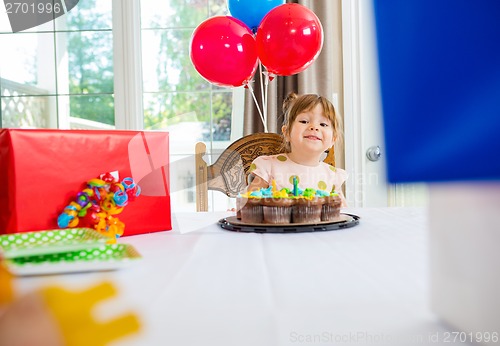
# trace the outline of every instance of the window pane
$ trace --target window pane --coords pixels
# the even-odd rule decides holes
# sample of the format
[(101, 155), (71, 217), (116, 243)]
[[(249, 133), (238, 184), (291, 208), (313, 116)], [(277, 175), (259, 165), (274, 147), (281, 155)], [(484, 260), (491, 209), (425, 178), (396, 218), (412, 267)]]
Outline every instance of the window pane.
[(80, 0), (79, 3), (63, 16), (59, 17), (55, 20), (56, 31), (63, 31), (68, 30), (72, 31), (93, 30), (112, 30), (112, 0)]
[(189, 56), (189, 45), (192, 33), (191, 29), (177, 29), (173, 30), (142, 30), (142, 48), (144, 92), (171, 91), (185, 91), (206, 90), (210, 88), (210, 84), (203, 79), (194, 68)]
[(53, 121), (51, 122), (50, 114), (55, 114), (56, 108), (56, 96), (45, 96), (41, 97), (33, 96), (10, 96), (8, 97), (1, 97), (1, 127), (22, 128), (46, 128), (57, 127), (57, 124)]
[(209, 0), (210, 11), (209, 12), (209, 16), (224, 15), (230, 15), (227, 5), (227, 0)]
[(196, 142), (200, 141), (209, 134), (210, 128), (210, 93), (158, 93), (154, 94), (144, 93), (144, 100), (145, 113), (144, 126), (146, 130), (168, 130), (170, 133), (171, 153), (180, 154), (188, 154), (193, 153)]
[[(112, 32), (80, 32), (60, 33), (56, 34), (59, 42), (66, 42), (68, 55), (67, 75), (62, 70), (59, 80), (60, 86), (69, 85), (67, 92), (71, 94), (112, 93), (114, 90), (113, 67)], [(64, 89), (59, 92), (64, 93)]]
[[(62, 96), (59, 97), (59, 102), (64, 105), (69, 105), (69, 115), (73, 118), (77, 118), (89, 120), (104, 124), (111, 125), (115, 125), (114, 114), (114, 99), (113, 95), (101, 94), (97, 94), (95, 95)], [(62, 109), (59, 113), (64, 113)], [(70, 124), (71, 120), (69, 120)]]
[[(18, 33), (14, 34), (0, 34), (0, 46), (3, 52), (0, 56), (0, 78), (20, 84), (15, 90), (2, 88), (2, 96), (15, 95), (26, 95), (55, 94), (56, 88), (55, 78), (54, 47), (53, 36), (48, 33)], [(26, 87), (19, 86), (24, 84)], [(8, 94), (4, 94), (7, 90)]]
[(172, 0), (168, 1), (148, 0), (141, 0), (141, 6), (142, 28), (161, 28), (184, 27), (195, 27), (208, 17), (208, 4), (207, 0)]
[(231, 130), (232, 98), (232, 92), (218, 92), (213, 94), (212, 105), (213, 118), (212, 116), (212, 133), (213, 141), (230, 141)]
[(180, 155), (170, 154), (170, 189), (171, 205), (175, 206), (175, 211), (191, 211), (195, 210), (196, 197), (195, 182), (195, 167), (196, 167), (194, 155)]
[(185, 121), (204, 122), (208, 124), (210, 120), (210, 95), (207, 93), (144, 93), (145, 122), (145, 129), (164, 129), (169, 126)]

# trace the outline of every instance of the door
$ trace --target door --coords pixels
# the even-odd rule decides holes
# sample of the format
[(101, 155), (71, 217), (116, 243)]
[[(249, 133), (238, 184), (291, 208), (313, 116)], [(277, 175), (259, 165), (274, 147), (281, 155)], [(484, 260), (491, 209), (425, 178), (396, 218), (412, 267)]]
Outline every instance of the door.
[(346, 185), (346, 197), (350, 207), (382, 207), (388, 205), (389, 191), (385, 173), (385, 161), (383, 137), (381, 104), (379, 88), (374, 19), (372, 2), (368, 0), (342, 0), (342, 13), (344, 80), (344, 99), (345, 155), (346, 169), (350, 175)]

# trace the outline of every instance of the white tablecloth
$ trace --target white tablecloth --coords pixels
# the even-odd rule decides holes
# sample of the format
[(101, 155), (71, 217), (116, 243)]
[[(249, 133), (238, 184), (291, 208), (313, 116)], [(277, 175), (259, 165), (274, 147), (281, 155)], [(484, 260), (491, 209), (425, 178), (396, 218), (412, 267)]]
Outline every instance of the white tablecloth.
[(170, 231), (121, 238), (120, 242), (133, 244), (144, 258), (139, 265), (113, 272), (72, 274), (57, 276), (21, 278), (15, 284), (24, 292), (36, 286), (57, 283), (72, 289), (85, 287), (104, 280), (111, 280), (120, 288), (119, 297), (98, 309), (97, 313), (106, 318), (133, 308), (139, 315), (143, 325), (142, 333), (114, 343), (118, 345), (152, 345), (193, 346), (198, 345), (243, 346), (320, 345), (468, 345), (463, 342), (446, 342), (450, 332), (430, 311), (428, 297), (428, 253), (426, 212), (422, 209), (399, 208), (351, 209), (345, 211), (361, 216), (360, 224), (352, 228), (335, 231), (292, 234), (263, 234), (230, 232), (217, 227), (217, 220), (233, 213), (181, 213), (173, 215), (174, 230)]

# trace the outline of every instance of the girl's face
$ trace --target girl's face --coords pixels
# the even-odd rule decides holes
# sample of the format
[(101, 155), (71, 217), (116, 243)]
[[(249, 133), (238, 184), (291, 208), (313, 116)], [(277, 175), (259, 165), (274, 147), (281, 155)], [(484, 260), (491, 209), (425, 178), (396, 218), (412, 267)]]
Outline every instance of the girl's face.
[(290, 131), (285, 131), (287, 134), (287, 138), (290, 142), (291, 152), (307, 152), (311, 154), (320, 154), (332, 146), (334, 141), (333, 130), (333, 126), (331, 122), (327, 117), (323, 115), (323, 110), (321, 104), (317, 104), (313, 109), (298, 114), (291, 127)]

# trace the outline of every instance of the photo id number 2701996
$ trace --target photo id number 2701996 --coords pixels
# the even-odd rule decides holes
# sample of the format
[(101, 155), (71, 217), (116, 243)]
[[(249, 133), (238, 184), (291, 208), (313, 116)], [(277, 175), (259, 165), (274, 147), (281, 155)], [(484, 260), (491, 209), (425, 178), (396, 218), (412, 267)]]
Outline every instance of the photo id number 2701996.
[(463, 343), (467, 342), (476, 343), (486, 343), (490, 342), (497, 343), (499, 340), (499, 332), (444, 332), (442, 341), (446, 343)]
[(43, 14), (50, 13), (59, 14), (65, 12), (61, 4), (57, 2), (53, 3), (52, 2), (46, 3), (39, 3), (37, 4), (33, 3), (29, 4), (24, 2), (6, 2), (5, 4), (6, 14)]

